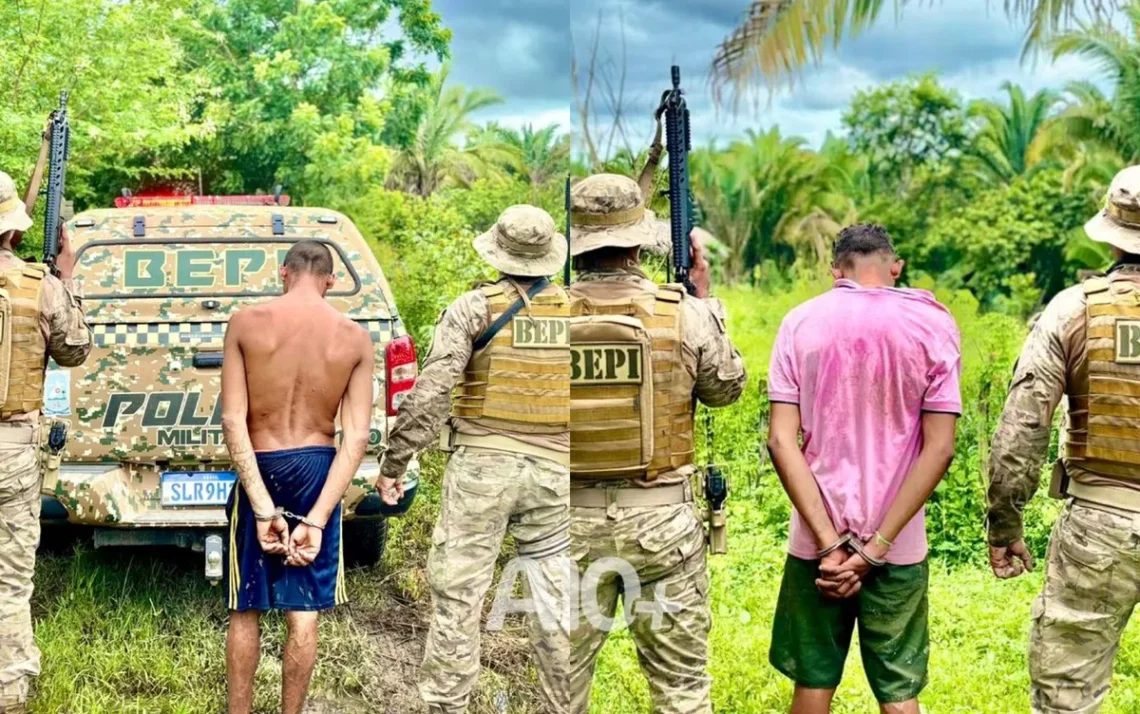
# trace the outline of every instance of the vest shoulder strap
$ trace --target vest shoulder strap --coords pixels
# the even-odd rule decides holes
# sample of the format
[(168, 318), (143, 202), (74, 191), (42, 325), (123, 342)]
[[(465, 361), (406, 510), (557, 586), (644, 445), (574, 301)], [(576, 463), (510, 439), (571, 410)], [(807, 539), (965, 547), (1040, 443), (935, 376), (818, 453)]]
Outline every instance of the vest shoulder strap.
[(672, 283), (660, 285), (656, 296), (657, 299), (668, 302), (680, 302), (686, 293), (684, 286), (680, 284)]
[(1101, 276), (1086, 279), (1082, 284), (1082, 288), (1085, 295), (1089, 295), (1108, 291), (1110, 288), (1110, 281), (1107, 277)]
[[(517, 300), (504, 311), (473, 343), (473, 351), (478, 351), (486, 347), (504, 326), (511, 321), (525, 303), (521, 295)], [(528, 299), (533, 298), (550, 284), (546, 278), (542, 278), (537, 281), (525, 292)], [(499, 293), (503, 293), (501, 286), (494, 286), (499, 288)]]
[(47, 266), (39, 263), (26, 263), (23, 269), (23, 275), (40, 280), (44, 279), (48, 271)]

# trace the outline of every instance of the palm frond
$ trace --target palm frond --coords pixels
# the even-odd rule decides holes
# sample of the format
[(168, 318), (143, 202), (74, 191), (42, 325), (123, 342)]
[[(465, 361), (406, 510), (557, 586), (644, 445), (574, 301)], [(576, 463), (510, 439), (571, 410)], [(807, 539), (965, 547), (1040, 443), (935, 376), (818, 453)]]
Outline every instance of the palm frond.
[[(838, 44), (844, 36), (855, 36), (877, 20), (886, 0), (754, 0), (741, 23), (719, 46), (714, 58), (710, 75), (714, 100), (718, 105), (722, 105), (728, 91), (732, 89), (732, 107), (736, 109), (752, 88), (781, 81), (793, 84), (801, 68), (811, 62), (819, 62), (827, 48)], [(909, 0), (891, 0), (896, 11)]]
[[(742, 101), (762, 90), (794, 84), (803, 68), (821, 60), (826, 49), (838, 45), (843, 39), (856, 36), (879, 19), (888, 0), (752, 0), (740, 23), (721, 43), (716, 52), (710, 70), (710, 81), (714, 103), (738, 111)], [(1001, 0), (1007, 18), (1027, 26), (1024, 54), (1029, 54), (1063, 29), (1073, 25), (1080, 13), (1098, 23), (1109, 20), (1126, 0)], [(897, 20), (906, 5), (927, 0), (889, 0)], [(995, 5), (997, 0), (986, 0)]]

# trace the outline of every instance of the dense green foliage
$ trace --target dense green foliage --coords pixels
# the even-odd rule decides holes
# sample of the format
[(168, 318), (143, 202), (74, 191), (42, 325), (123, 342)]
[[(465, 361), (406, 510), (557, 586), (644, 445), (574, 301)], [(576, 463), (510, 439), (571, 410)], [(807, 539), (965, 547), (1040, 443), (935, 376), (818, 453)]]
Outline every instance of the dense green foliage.
[[(766, 712), (786, 707), (791, 687), (764, 663), (790, 505), (766, 461), (764, 377), (772, 341), (784, 313), (829, 285), (822, 271), (838, 229), (857, 220), (879, 221), (892, 231), (911, 285), (932, 289), (953, 312), (962, 333), (964, 405), (953, 466), (927, 507), (930, 542), (937, 559), (932, 592), (934, 672), (926, 703), (932, 712), (1025, 711), (1024, 647), (1028, 604), (1040, 578), (998, 584), (982, 570), (985, 469), (990, 439), (1028, 315), (1083, 269), (1107, 264), (1106, 250), (1080, 236), (1080, 226), (1097, 207), (1113, 171), (1140, 157), (1140, 9), (1134, 9), (1130, 34), (1107, 24), (1078, 29), (1048, 45), (1055, 54), (1079, 53), (1098, 58), (1113, 88), (1107, 94), (1087, 82), (1030, 96), (1010, 85), (1003, 100), (967, 103), (927, 75), (860, 91), (844, 114), (842, 131), (814, 150), (775, 127), (693, 153), (693, 188), (707, 227), (718, 236), (714, 268), (731, 316), (730, 331), (746, 358), (753, 380), (740, 404), (712, 413), (716, 439), (711, 452), (733, 476), (731, 554), (712, 561), (714, 694), (719, 712)], [(0, 166), (23, 184), (35, 158), (42, 123), (63, 87), (72, 92), (73, 148), (69, 192), (79, 208), (108, 205), (122, 187), (253, 193), (282, 184), (298, 202), (342, 210), (353, 218), (382, 262), (404, 318), (424, 353), (438, 310), (490, 270), (477, 259), (470, 243), (508, 204), (534, 202), (564, 222), (562, 182), (570, 143), (559, 128), (480, 125), (471, 115), (502, 100), (490, 89), (458, 87), (424, 63), (448, 58), (449, 32), (426, 0), (57, 0), (0, 4), (0, 105)], [(34, 710), (205, 712), (220, 708), (224, 610), (218, 596), (199, 582), (199, 562), (81, 552), (75, 557), (48, 558), (41, 569), (35, 609), (46, 664)], [(374, 708), (376, 693), (411, 696), (427, 594), (423, 563), (438, 505), (440, 458), (431, 454), (419, 503), (409, 517), (395, 523), (385, 571), (352, 573), (349, 588), (355, 604), (322, 623), (322, 657), (313, 688), (318, 701), (337, 711)], [(486, 666), (474, 711), (500, 711), (494, 700), (504, 692), (511, 711), (534, 711), (518, 632), (487, 638)], [(607, 648), (597, 675), (594, 711), (648, 711), (629, 637), (619, 634)], [(1039, 496), (1027, 509), (1027, 541), (1040, 556), (1057, 505)], [(836, 711), (866, 711), (872, 706), (853, 666)], [(259, 708), (270, 709), (280, 673), (270, 656), (259, 675)], [(636, 175), (646, 156), (623, 151), (594, 168)], [(1126, 680), (1109, 701), (1114, 711), (1135, 711), (1140, 692)], [(1140, 643), (1130, 634), (1117, 665), (1132, 672), (1140, 661)], [(655, 194), (651, 207), (660, 214), (669, 207)], [(266, 628), (279, 637), (279, 619)]]
[(1112, 90), (1107, 94), (1089, 81), (1073, 82), (1061, 92), (1046, 89), (1031, 95), (1008, 83), (1003, 101), (982, 100), (967, 104), (930, 74), (876, 86), (857, 93), (843, 116), (843, 134), (828, 138), (817, 151), (808, 150), (800, 138), (782, 136), (776, 128), (724, 147), (709, 146), (694, 156), (692, 184), (707, 224), (727, 246), (722, 272), (729, 279), (750, 276), (767, 279), (792, 267), (823, 263), (838, 228), (857, 219), (886, 225), (914, 276), (929, 275), (941, 289), (969, 289), (984, 307), (1026, 317), (1077, 277), (1078, 269), (1106, 267), (1109, 252), (1090, 243), (1079, 228), (1098, 208), (1114, 171), (1140, 157), (1136, 136), (1140, 135), (1140, 3), (1131, 2), (1114, 22), (1089, 23), (1052, 37), (1045, 44), (1056, 57), (1074, 53), (1095, 59)]

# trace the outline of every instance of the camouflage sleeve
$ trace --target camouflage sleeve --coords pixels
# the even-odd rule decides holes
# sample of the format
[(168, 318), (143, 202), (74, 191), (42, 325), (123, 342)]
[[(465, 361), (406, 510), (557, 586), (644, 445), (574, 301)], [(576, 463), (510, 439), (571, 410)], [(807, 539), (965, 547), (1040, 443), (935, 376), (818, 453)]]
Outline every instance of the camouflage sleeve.
[(381, 475), (394, 479), (403, 475), (411, 458), (433, 441), (450, 409), (450, 396), (453, 389), (461, 380), (472, 353), (472, 343), (489, 323), (489, 308), (485, 297), (479, 290), (464, 294), (442, 313), (436, 325), (431, 348), (413, 388), (400, 406), (399, 415), (389, 437), (388, 446), (381, 458)]
[(78, 366), (85, 361), (91, 349), (92, 341), (91, 332), (86, 322), (82, 307), (82, 295), (78, 285), (73, 280), (61, 281), (49, 274), (45, 279), (42, 307), (42, 315), (47, 324), (48, 344), (49, 355), (61, 366), (66, 367)]
[(684, 346), (687, 362), (695, 363), (695, 394), (701, 402), (711, 407), (720, 407), (730, 405), (738, 399), (743, 391), (747, 378), (743, 360), (727, 335), (725, 324), (726, 319), (724, 305), (717, 298), (697, 299), (686, 298), (684, 302), (685, 308), (685, 327)]
[(989, 464), (990, 478), (987, 523), (989, 544), (1003, 547), (1020, 539), (1023, 533), (1023, 507), (1038, 489), (1043, 462), (1048, 450), (1054, 412), (1065, 390), (1067, 369), (1064, 344), (1062, 339), (1066, 297), (1062, 293), (1045, 311), (1026, 340), (1016, 365), (1012, 382), (993, 441)]

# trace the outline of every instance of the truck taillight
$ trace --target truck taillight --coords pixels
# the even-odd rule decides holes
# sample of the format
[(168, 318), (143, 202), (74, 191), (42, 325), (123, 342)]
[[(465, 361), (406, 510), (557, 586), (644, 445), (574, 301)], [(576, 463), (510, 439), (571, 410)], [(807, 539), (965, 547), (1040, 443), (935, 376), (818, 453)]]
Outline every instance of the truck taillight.
[(392, 339), (387, 345), (385, 351), (385, 367), (387, 387), (387, 416), (395, 416), (402, 401), (414, 385), (418, 372), (416, 351), (414, 343), (410, 336), (405, 335)]

